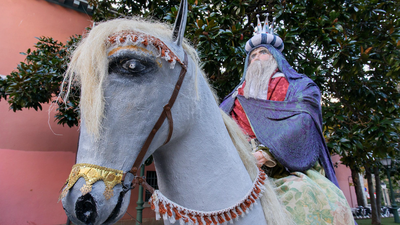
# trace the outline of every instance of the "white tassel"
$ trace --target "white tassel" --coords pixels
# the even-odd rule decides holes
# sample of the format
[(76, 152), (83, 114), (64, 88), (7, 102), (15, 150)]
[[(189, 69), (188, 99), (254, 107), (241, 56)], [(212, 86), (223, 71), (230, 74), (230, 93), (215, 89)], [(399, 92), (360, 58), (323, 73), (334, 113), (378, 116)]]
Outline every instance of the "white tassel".
[[(232, 215), (231, 217), (229, 210), (228, 212), (227, 210), (226, 215), (227, 215), (229, 219), (230, 220), (225, 222), (229, 223), (227, 222), (234, 223), (232, 222), (233, 220)], [(223, 216), (224, 214), (224, 219), (226, 219), (225, 214), (224, 212)]]
[(206, 224), (205, 218), (206, 216), (205, 215), (201, 215), (201, 222), (202, 220), (203, 224)]
[(163, 220), (168, 220), (168, 217), (166, 212), (164, 215), (163, 213)]
[(154, 212), (155, 210), (156, 216), (156, 220), (160, 220), (161, 217), (159, 211), (158, 201), (156, 201), (152, 200), (155, 207)]
[[(211, 216), (204, 216), (206, 217), (211, 221), (212, 221)], [(213, 224), (213, 222), (210, 223)]]
[(251, 204), (249, 209), (252, 210), (253, 209), (253, 205), (255, 204)]
[[(170, 223), (173, 224), (176, 222), (175, 216), (173, 214), (170, 218), (168, 215)], [(166, 212), (166, 214), (167, 214), (167, 213)]]
[(189, 225), (195, 225), (191, 219), (189, 217)]
[[(254, 209), (253, 208), (254, 203), (251, 203), (249, 209), (250, 210)], [(253, 202), (252, 201), (252, 200), (255, 201), (252, 197), (253, 196), (249, 196), (248, 200), (249, 198), (249, 201)]]
[(242, 210), (241, 208), (242, 214), (241, 215), (243, 219), (246, 214), (247, 208), (246, 210)]
[(219, 225), (218, 219), (216, 215), (211, 216), (209, 217), (213, 217), (216, 222), (217, 220), (217, 225)]
[(156, 215), (156, 220), (160, 220), (161, 217), (159, 212), (157, 210)]
[(174, 69), (176, 62), (175, 58), (170, 64), (170, 69)]
[(231, 214), (232, 213), (228, 212), (228, 216), (230, 217), (230, 222), (229, 220), (230, 224), (233, 224), (234, 219)]

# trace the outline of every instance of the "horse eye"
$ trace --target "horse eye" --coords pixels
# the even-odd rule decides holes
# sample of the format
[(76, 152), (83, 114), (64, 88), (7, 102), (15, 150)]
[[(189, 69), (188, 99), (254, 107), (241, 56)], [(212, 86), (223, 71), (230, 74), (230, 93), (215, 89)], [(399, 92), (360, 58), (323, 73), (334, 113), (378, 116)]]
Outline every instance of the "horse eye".
[(155, 72), (158, 68), (155, 60), (151, 59), (153, 58), (140, 57), (130, 54), (124, 54), (126, 55), (122, 55), (114, 57), (110, 57), (108, 70), (109, 74), (115, 74), (128, 76), (132, 77), (136, 77), (150, 73)]
[(126, 70), (127, 70), (131, 72), (136, 72), (134, 73), (140, 72), (146, 69), (146, 67), (139, 61), (135, 59), (131, 59), (124, 62), (122, 62), (122, 67)]

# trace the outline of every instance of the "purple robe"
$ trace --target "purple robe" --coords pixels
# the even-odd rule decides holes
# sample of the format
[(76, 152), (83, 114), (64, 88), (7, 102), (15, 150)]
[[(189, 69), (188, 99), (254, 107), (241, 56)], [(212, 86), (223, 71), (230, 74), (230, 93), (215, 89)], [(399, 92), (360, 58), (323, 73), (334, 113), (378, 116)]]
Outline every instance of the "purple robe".
[(277, 50), (267, 44), (266, 46), (278, 62), (280, 71), (284, 73), (289, 83), (288, 90), (284, 101), (275, 101), (255, 99), (251, 98), (247, 99), (242, 95), (233, 96), (237, 88), (223, 100), (219, 107), (230, 116), (236, 97), (244, 109), (258, 141), (269, 148), (271, 153), (279, 163), (280, 163), (289, 171), (305, 171), (313, 167), (318, 160), (324, 169), (327, 178), (339, 187), (335, 174), (331, 159), (322, 131), (322, 118), (320, 101), (321, 97), (319, 88), (311, 79), (304, 75), (298, 73), (293, 70), (281, 54)]

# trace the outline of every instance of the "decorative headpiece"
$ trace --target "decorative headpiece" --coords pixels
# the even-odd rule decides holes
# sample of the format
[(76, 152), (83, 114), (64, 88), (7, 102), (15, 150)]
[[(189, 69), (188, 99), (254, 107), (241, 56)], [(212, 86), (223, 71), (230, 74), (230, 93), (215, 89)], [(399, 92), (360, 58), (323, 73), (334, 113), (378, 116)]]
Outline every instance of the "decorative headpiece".
[(282, 39), (278, 36), (274, 34), (274, 24), (276, 19), (274, 16), (271, 26), (269, 26), (268, 19), (269, 13), (266, 13), (266, 18), (264, 22), (264, 27), (260, 21), (259, 15), (257, 13), (257, 27), (254, 28), (254, 36), (250, 39), (247, 42), (245, 48), (246, 52), (248, 53), (252, 50), (259, 45), (264, 44), (269, 44), (274, 47), (281, 52), (283, 51), (284, 47), (284, 45)]
[(83, 177), (86, 182), (80, 190), (83, 196), (88, 193), (92, 190), (92, 185), (98, 181), (102, 180), (105, 185), (105, 190), (103, 194), (108, 201), (113, 195), (113, 189), (115, 185), (122, 183), (123, 171), (108, 168), (90, 164), (82, 163), (84, 164), (75, 164), (72, 168), (72, 170), (66, 182), (66, 186), (60, 195), (59, 200), (60, 200), (66, 196), (68, 192), (74, 185), (78, 180), (79, 178)]
[(146, 52), (150, 51), (145, 48), (150, 45), (157, 49), (157, 53), (156, 51), (157, 57), (160, 57), (170, 63), (171, 70), (175, 66), (176, 62), (182, 65), (184, 64), (181, 61), (169, 47), (161, 40), (155, 37), (141, 32), (135, 31), (121, 31), (109, 36), (106, 42), (106, 45), (108, 49), (108, 56), (112, 55), (120, 50), (127, 49), (133, 49), (140, 48), (141, 51)]

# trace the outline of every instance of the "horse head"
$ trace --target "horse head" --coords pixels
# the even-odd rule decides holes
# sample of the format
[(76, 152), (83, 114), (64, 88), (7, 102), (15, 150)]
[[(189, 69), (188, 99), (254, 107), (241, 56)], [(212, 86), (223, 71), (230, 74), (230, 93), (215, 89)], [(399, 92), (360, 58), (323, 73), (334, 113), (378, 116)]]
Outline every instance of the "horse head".
[[(194, 78), (189, 78), (182, 84), (184, 72), (194, 70), (192, 57), (187, 57), (186, 54), (193, 55), (195, 51), (183, 42), (187, 13), (187, 1), (183, 0), (173, 30), (168, 29), (165, 25), (136, 19), (118, 19), (102, 23), (94, 27), (81, 42), (73, 54), (66, 78), (72, 83), (77, 79), (81, 87), (81, 117), (80, 136), (76, 162), (60, 197), (67, 215), (74, 224), (112, 224), (119, 220), (125, 213), (129, 204), (130, 194), (130, 185), (134, 177), (136, 170), (148, 156), (168, 142), (171, 138), (176, 138), (183, 134), (193, 115), (188, 108), (196, 107), (191, 99), (195, 97), (193, 88), (186, 83), (193, 83)], [(172, 122), (171, 112), (180, 114)], [(139, 155), (144, 147), (148, 150)], [(162, 117), (169, 121), (160, 121)], [(172, 123), (181, 125), (174, 127)]]

